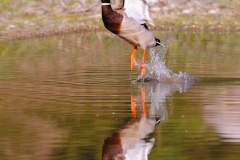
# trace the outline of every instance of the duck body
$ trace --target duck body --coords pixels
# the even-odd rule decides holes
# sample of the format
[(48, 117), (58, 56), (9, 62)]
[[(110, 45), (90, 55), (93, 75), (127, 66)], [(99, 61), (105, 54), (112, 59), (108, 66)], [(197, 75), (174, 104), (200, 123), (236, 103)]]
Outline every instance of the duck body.
[[(133, 53), (132, 51), (131, 60), (131, 70), (136, 62), (135, 61), (137, 46), (142, 46), (140, 47), (144, 50), (143, 55), (142, 62), (141, 75), (144, 76), (145, 74), (145, 67), (146, 49), (149, 48), (159, 45), (160, 41), (159, 39), (155, 38), (154, 34), (150, 31), (144, 22), (146, 21), (144, 17), (144, 14), (140, 14), (145, 12), (148, 14), (145, 14), (146, 19), (150, 21), (150, 24), (153, 24), (153, 21), (149, 17), (148, 13), (148, 9), (144, 8), (144, 7), (148, 7), (146, 1), (144, 0), (119, 0), (118, 3), (118, 7), (117, 9), (113, 9), (111, 5), (110, 0), (102, 0), (102, 18), (104, 25), (107, 29), (121, 38), (125, 40), (135, 47)], [(136, 9), (139, 5), (139, 11)], [(132, 4), (130, 3), (134, 3), (134, 5)]]
[(142, 25), (141, 25), (131, 17), (128, 17), (124, 12), (124, 16), (123, 21), (121, 25), (121, 29), (119, 34), (118, 36), (122, 38), (134, 46), (141, 46), (142, 49), (146, 49), (147, 48), (156, 46), (156, 43), (155, 38), (152, 32), (151, 32)]

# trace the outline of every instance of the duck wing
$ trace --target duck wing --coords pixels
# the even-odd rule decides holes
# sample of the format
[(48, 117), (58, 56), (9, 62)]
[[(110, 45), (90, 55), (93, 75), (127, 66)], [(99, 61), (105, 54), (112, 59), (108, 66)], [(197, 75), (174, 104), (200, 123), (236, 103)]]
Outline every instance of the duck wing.
[(124, 0), (124, 4), (125, 12), (129, 18), (130, 17), (131, 17), (135, 19), (138, 23), (143, 24), (147, 22), (152, 25), (154, 26), (154, 23), (150, 15), (148, 6), (149, 0)]

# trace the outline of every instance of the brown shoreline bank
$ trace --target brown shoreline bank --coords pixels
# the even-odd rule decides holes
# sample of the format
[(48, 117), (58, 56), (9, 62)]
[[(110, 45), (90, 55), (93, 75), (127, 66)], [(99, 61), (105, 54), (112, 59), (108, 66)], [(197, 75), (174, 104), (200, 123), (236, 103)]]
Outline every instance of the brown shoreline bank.
[[(101, 5), (99, 0), (91, 1), (84, 1), (72, 0), (67, 2), (62, 0), (56, 1), (40, 0), (42, 1), (31, 0), (33, 1), (26, 0), (22, 0), (21, 3), (10, 0), (5, 4), (0, 3), (0, 18), (1, 22), (0, 27), (0, 40), (7, 40), (24, 39), (57, 35), (79, 32), (106, 31), (102, 23), (101, 16)], [(200, 2), (196, 0), (181, 0), (177, 1), (169, 0), (151, 0), (150, 7), (150, 11), (153, 17), (156, 26), (151, 28), (151, 30), (170, 31), (204, 32), (240, 32), (240, 2), (235, 0), (220, 0), (222, 1), (214, 0), (203, 0)]]
[[(0, 30), (0, 40), (10, 40), (25, 39), (42, 37), (67, 34), (70, 33), (87, 32), (106, 31), (102, 23), (100, 15), (99, 15), (92, 19), (92, 15), (88, 20), (85, 19), (82, 23), (80, 19), (75, 22), (66, 23), (64, 26), (56, 22), (49, 20), (49, 25), (44, 24), (39, 24), (38, 26), (20, 25), (10, 25), (6, 30)], [(155, 19), (156, 27), (152, 27), (151, 30), (168, 31), (175, 31), (198, 32), (214, 32), (218, 33), (225, 32), (240, 32), (240, 23), (229, 23), (225, 20), (220, 18), (214, 22), (209, 19), (213, 17), (205, 16), (199, 17), (196, 19), (189, 19), (185, 17), (175, 16), (173, 18), (167, 16)], [(210, 21), (207, 23), (203, 23), (203, 21)], [(63, 20), (68, 21), (64, 17)]]

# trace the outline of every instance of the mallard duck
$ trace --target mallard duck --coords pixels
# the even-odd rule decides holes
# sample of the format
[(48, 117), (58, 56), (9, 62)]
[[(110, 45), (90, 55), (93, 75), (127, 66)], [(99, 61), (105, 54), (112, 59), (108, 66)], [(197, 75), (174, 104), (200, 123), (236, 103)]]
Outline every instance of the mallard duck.
[[(156, 120), (154, 118), (146, 117), (142, 116), (144, 117), (139, 118), (135, 118), (128, 122), (125, 126), (108, 137), (104, 140), (104, 144), (102, 148), (102, 160), (140, 160), (147, 159), (148, 155), (150, 152), (154, 144), (155, 140), (154, 138), (149, 139), (151, 138), (148, 137), (150, 133), (154, 132), (156, 124)], [(148, 140), (145, 139), (148, 138)]]
[(116, 4), (116, 8), (112, 8), (110, 0), (101, 0), (102, 4), (102, 19), (105, 27), (110, 31), (128, 42), (133, 45), (134, 49), (131, 55), (131, 71), (136, 64), (136, 56), (137, 46), (141, 46), (143, 50), (141, 65), (141, 76), (144, 77), (146, 72), (145, 66), (146, 56), (146, 49), (149, 48), (154, 47), (161, 44), (159, 39), (155, 38), (154, 34), (150, 31), (146, 24), (147, 21), (150, 25), (154, 25), (152, 18), (150, 16), (148, 8), (148, 0), (118, 0)]

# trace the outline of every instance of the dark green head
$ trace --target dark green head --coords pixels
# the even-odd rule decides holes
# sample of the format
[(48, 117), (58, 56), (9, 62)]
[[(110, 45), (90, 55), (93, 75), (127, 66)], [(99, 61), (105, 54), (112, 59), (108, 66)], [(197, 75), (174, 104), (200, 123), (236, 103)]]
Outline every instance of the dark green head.
[(110, 0), (101, 0), (102, 3), (110, 3)]

